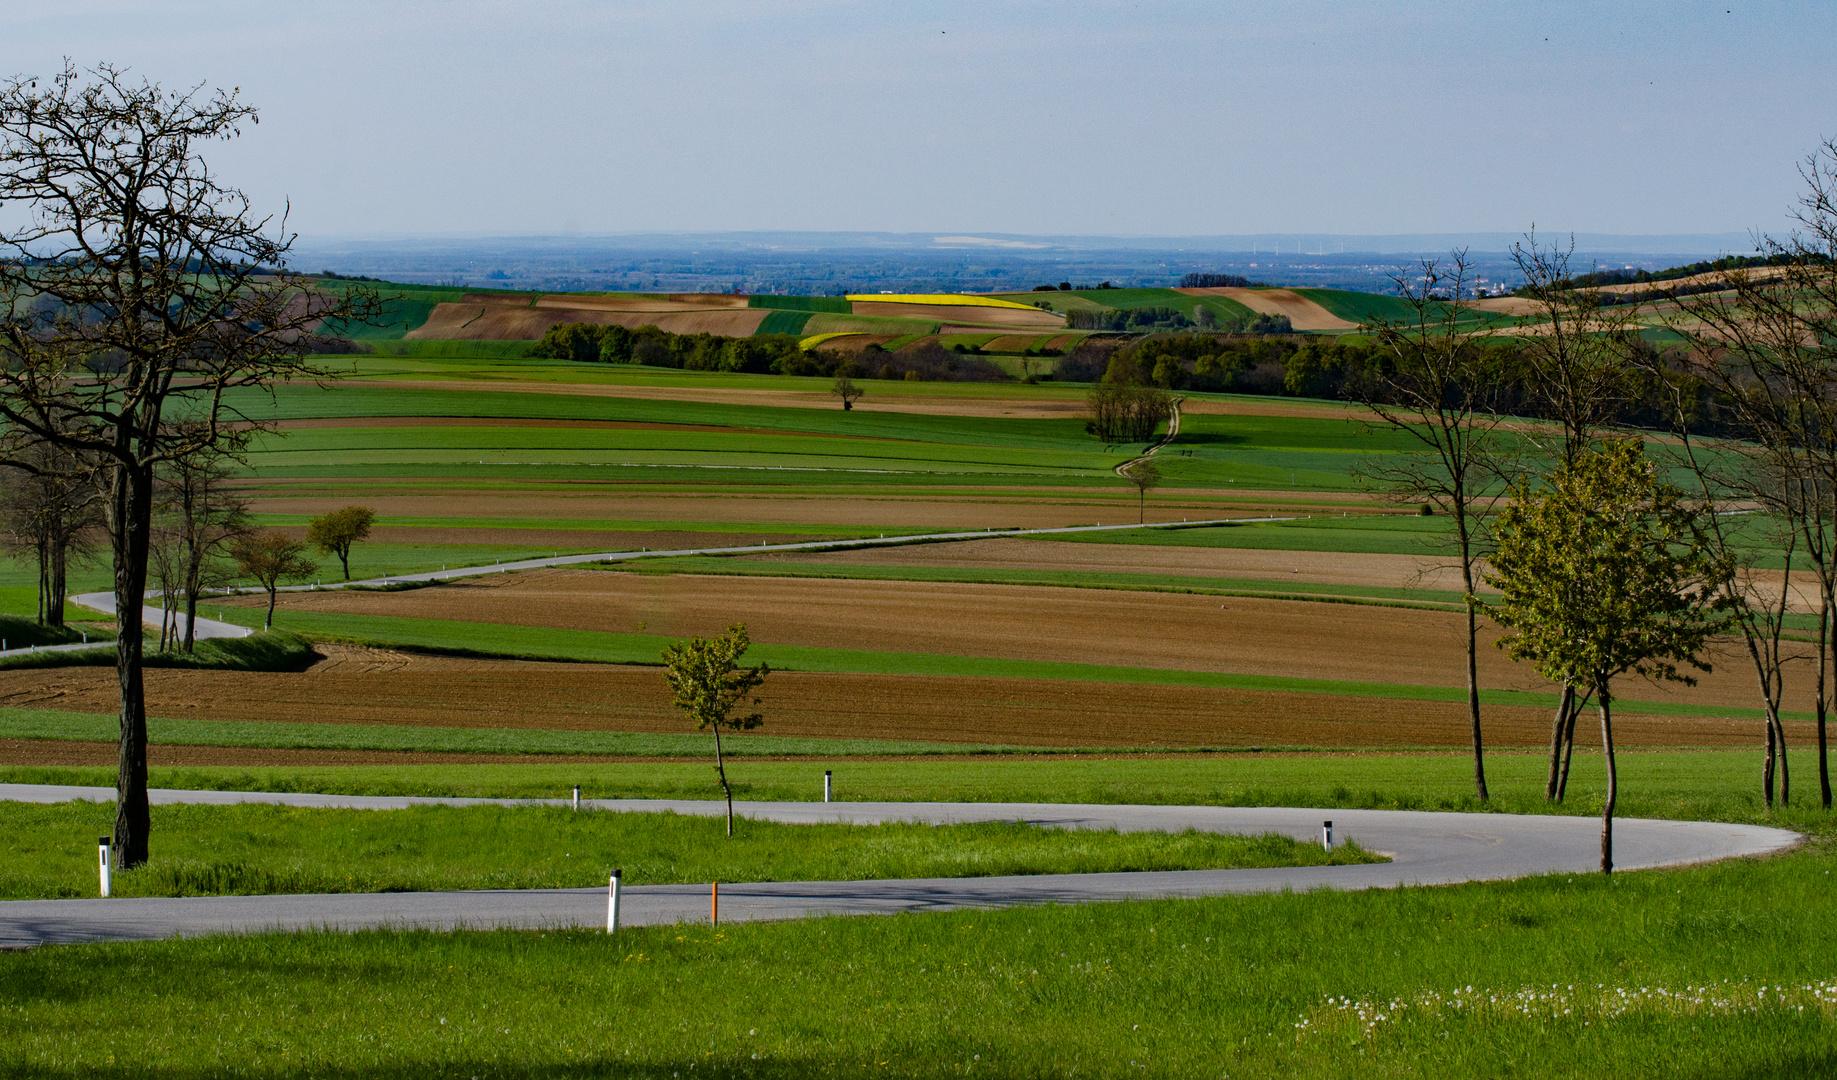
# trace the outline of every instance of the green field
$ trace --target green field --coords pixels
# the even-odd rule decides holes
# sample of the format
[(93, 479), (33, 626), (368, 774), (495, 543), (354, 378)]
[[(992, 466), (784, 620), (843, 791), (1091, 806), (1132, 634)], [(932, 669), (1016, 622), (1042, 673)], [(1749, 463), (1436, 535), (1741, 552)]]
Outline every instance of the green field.
[(1837, 861), (1823, 842), (1785, 856), (1610, 878), (1557, 875), (1499, 884), (789, 922), (590, 931), (251, 935), (0, 952), (0, 1072), (41, 1077), (156, 1075), (509, 1076), (1202, 1076), (1803, 1077), (1837, 1070), (1832, 957), (1837, 934), (1829, 877)]

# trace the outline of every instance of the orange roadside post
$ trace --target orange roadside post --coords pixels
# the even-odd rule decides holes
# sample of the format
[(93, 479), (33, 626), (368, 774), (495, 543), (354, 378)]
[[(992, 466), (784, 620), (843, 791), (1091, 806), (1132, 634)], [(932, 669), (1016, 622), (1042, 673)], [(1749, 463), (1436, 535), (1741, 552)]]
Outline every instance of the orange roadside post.
[(718, 925), (719, 902), (718, 897), (718, 881), (711, 882), (711, 926)]

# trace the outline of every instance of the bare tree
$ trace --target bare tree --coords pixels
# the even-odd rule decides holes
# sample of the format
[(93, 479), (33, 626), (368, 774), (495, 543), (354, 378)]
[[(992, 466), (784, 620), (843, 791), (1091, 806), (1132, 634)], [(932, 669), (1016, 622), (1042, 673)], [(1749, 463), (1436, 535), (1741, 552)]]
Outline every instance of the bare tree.
[(230, 485), (234, 452), (241, 444), (235, 437), (229, 443), (167, 461), (160, 471), (156, 493), (160, 523), (174, 549), (170, 558), (172, 578), (161, 582), (168, 610), (176, 598), (180, 611), (173, 624), (181, 627), (183, 652), (195, 652), (195, 626), (199, 600), (208, 588), (227, 583), (231, 576), (223, 557), (252, 530), (246, 501)]
[[(118, 806), (114, 842), (121, 868), (139, 866), (149, 855), (141, 628), (156, 471), (165, 462), (199, 453), (220, 441), (236, 411), (225, 395), (235, 388), (327, 374), (311, 364), (313, 329), (325, 318), (372, 322), (381, 310), (377, 294), (360, 286), (330, 296), (283, 271), (292, 240), (281, 220), (255, 215), (246, 196), (217, 178), (199, 152), (204, 143), (234, 138), (257, 114), (232, 92), (170, 91), (105, 64), (85, 73), (68, 64), (49, 82), (19, 76), (0, 82), (0, 201), (28, 212), (0, 230), (0, 421), (22, 436), (99, 458), (106, 478), (105, 519), (113, 554), (120, 712)], [(12, 457), (8, 462), (34, 472), (29, 461)]]
[(1118, 471), (1138, 489), (1138, 523), (1145, 523), (1145, 496), (1147, 491), (1159, 486), (1162, 480), (1162, 474), (1151, 458), (1141, 458)]
[[(1699, 497), (1706, 510), (1702, 518), (1704, 543), (1726, 575), (1720, 583), (1725, 607), (1740, 634), (1754, 669), (1764, 709), (1765, 727), (1762, 785), (1764, 804), (1774, 806), (1776, 777), (1780, 803), (1790, 803), (1790, 776), (1781, 711), (1787, 655), (1781, 646), (1793, 589), (1793, 568), (1801, 528), (1796, 524), (1804, 511), (1796, 503), (1795, 492), (1803, 487), (1778, 473), (1777, 466), (1786, 463), (1764, 443), (1725, 443), (1701, 452), (1691, 432), (1690, 410), (1685, 403), (1690, 381), (1699, 377), (1693, 372), (1664, 369), (1659, 372), (1673, 393), (1682, 460), (1697, 480)], [(1744, 544), (1717, 504), (1731, 496), (1746, 496), (1781, 527), (1764, 534), (1764, 543), (1784, 556), (1776, 594), (1764, 585), (1754, 544)]]
[(839, 398), (845, 411), (850, 411), (854, 406), (855, 401), (866, 395), (866, 390), (854, 382), (848, 369), (845, 369), (836, 376), (831, 392)]
[(1391, 280), (1410, 311), (1404, 318), (1367, 323), (1383, 360), (1347, 383), (1349, 389), (1379, 421), (1415, 440), (1419, 453), (1386, 456), (1361, 466), (1363, 473), (1401, 499), (1434, 506), (1451, 518), (1467, 609), (1466, 674), (1476, 797), (1488, 800), (1477, 667), (1479, 585), (1486, 514), (1503, 493), (1496, 392), (1502, 381), (1488, 367), (1484, 329), (1476, 331), (1462, 301), (1468, 293), (1470, 268), (1465, 251), (1455, 251), (1447, 261), (1423, 260), (1418, 276), (1397, 275)]
[(265, 533), (247, 533), (237, 540), (230, 551), (241, 572), (255, 579), (266, 591), (268, 598), (264, 630), (271, 630), (279, 586), (288, 582), (305, 579), (317, 571), (317, 564), (305, 556), (306, 545), (277, 530)]
[(1810, 191), (1803, 199), (1800, 220), (1808, 229), (1785, 242), (1762, 239), (1761, 250), (1780, 259), (1781, 266), (1725, 271), (1726, 291), (1677, 298), (1677, 314), (1669, 322), (1694, 345), (1688, 376), (1704, 380), (1731, 409), (1730, 426), (1750, 440), (1765, 463), (1769, 483), (1744, 490), (1794, 529), (1805, 560), (1818, 579), (1818, 621), (1814, 697), (1821, 806), (1831, 808), (1827, 731), (1833, 696), (1830, 675), (1837, 648), (1831, 622), (1837, 615), (1837, 548), (1832, 531), (1837, 522), (1837, 336), (1837, 227), (1837, 145), (1828, 144), (1803, 167)]
[(0, 485), (0, 524), (8, 548), (17, 555), (30, 555), (38, 564), (37, 621), (44, 626), (62, 627), (68, 588), (68, 569), (73, 561), (81, 561), (94, 552), (101, 535), (102, 516), (94, 460), (49, 443), (39, 442), (16, 452), (34, 463), (31, 469), (8, 468), (5, 485)]

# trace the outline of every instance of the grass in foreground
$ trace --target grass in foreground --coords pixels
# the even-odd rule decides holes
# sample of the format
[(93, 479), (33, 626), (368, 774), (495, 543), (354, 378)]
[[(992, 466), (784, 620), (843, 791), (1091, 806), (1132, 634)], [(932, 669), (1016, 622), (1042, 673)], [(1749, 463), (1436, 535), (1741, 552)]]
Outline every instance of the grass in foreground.
[(0, 955), (0, 1072), (41, 1077), (262, 1075), (355, 1077), (1046, 1076), (1807, 1077), (1837, 1072), (1837, 908), (1830, 885), (1837, 858), (1821, 847), (1784, 856), (1671, 871), (1341, 894), (1280, 895), (794, 922), (587, 932), (297, 934), (55, 948)]
[[(1346, 864), (1379, 861), (1353, 843), (1331, 852), (1278, 835), (1247, 837), (1192, 832), (1171, 834), (1049, 829), (1023, 824), (913, 825), (797, 825), (742, 820), (728, 839), (721, 820), (662, 813), (578, 813), (562, 807), (421, 807), (391, 811), (333, 810), (247, 804), (234, 806), (164, 806), (153, 809), (154, 857), (145, 867), (116, 876), (114, 892), (127, 897), (581, 887), (604, 886), (611, 868), (622, 867), (629, 885), (723, 881), (851, 880)], [(0, 802), (0, 900), (96, 895), (95, 840), (113, 825), (113, 804), (71, 803), (48, 805)]]

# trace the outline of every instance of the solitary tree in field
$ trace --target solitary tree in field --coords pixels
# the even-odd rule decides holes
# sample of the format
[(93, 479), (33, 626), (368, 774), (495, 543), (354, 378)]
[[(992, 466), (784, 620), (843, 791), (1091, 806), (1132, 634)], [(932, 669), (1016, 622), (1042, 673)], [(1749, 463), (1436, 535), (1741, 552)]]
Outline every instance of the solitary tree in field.
[(1138, 523), (1145, 523), (1145, 492), (1161, 484), (1162, 474), (1151, 459), (1144, 458), (1130, 465), (1121, 472), (1138, 490)]
[(1628, 670), (1654, 680), (1696, 681), (1679, 671), (1679, 664), (1710, 671), (1699, 657), (1708, 636), (1723, 627), (1721, 585), (1727, 576), (1702, 532), (1702, 509), (1684, 504), (1682, 491), (1662, 481), (1638, 442), (1622, 441), (1583, 454), (1554, 474), (1546, 491), (1518, 483), (1496, 526), (1495, 573), (1485, 580), (1501, 591), (1494, 618), (1515, 632), (1499, 642), (1514, 659), (1529, 660), (1545, 678), (1592, 691), (1598, 705), (1607, 784), (1603, 811), (1601, 870), (1612, 871), (1612, 822), (1618, 793), (1609, 684)]
[(698, 729), (713, 729), (716, 769), (727, 803), (727, 836), (733, 835), (733, 799), (725, 773), (721, 742), (722, 727), (737, 731), (752, 730), (764, 721), (759, 712), (735, 716), (735, 709), (762, 703), (757, 696), (747, 700), (771, 671), (764, 663), (750, 668), (739, 667), (739, 659), (750, 644), (744, 624), (734, 624), (723, 634), (709, 638), (696, 637), (665, 648), (661, 656), (666, 665), (665, 678), (674, 695), (674, 703)]
[(311, 519), (306, 540), (316, 546), (321, 554), (334, 554), (340, 559), (344, 580), (350, 581), (348, 560), (353, 543), (368, 538), (375, 516), (373, 509), (355, 505), (348, 505), (339, 509)]
[(831, 392), (840, 398), (845, 411), (851, 411), (855, 401), (866, 395), (866, 390), (854, 382), (849, 374), (845, 372), (837, 375)]
[[(207, 144), (234, 138), (257, 114), (231, 92), (169, 91), (105, 64), (85, 73), (69, 65), (47, 81), (22, 76), (0, 81), (0, 371), (0, 420), (14, 444), (48, 443), (96, 461), (103, 475), (105, 520), (113, 557), (121, 736), (114, 848), (124, 870), (147, 860), (149, 817), (141, 629), (156, 471), (163, 462), (211, 447), (249, 418), (234, 411), (234, 390), (290, 377), (326, 375), (310, 363), (321, 319), (370, 322), (381, 312), (377, 294), (361, 285), (330, 295), (284, 269), (292, 240), (283, 222), (253, 213), (248, 198), (215, 175), (200, 154)], [(0, 451), (4, 463), (35, 472), (29, 457)]]
[(279, 531), (244, 536), (232, 549), (232, 555), (242, 572), (256, 579), (268, 593), (268, 603), (264, 630), (271, 629), (278, 588), (281, 584), (305, 579), (317, 571), (317, 565), (306, 557), (304, 544)]

